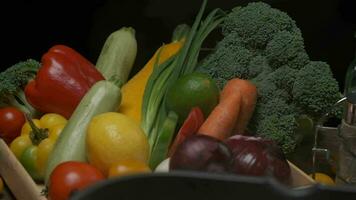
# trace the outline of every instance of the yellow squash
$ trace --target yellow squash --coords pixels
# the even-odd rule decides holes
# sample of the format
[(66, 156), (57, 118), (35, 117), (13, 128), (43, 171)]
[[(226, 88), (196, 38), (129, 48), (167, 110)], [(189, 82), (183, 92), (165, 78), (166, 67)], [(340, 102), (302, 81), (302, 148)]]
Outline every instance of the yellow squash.
[(154, 65), (157, 58), (158, 52), (160, 56), (159, 63), (162, 63), (177, 53), (183, 44), (183, 40), (179, 41), (175, 41), (171, 43), (163, 45), (158, 49), (154, 55), (142, 69), (133, 77), (121, 88), (122, 96), (122, 101), (118, 111), (123, 114), (131, 118), (140, 124), (141, 120), (141, 111), (144, 92), (148, 79), (153, 71)]

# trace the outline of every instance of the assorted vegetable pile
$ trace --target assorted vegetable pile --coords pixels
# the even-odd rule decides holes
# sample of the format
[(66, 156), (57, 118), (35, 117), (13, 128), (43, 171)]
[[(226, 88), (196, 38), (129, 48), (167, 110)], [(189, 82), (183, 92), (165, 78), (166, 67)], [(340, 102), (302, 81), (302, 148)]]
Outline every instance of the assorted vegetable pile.
[[(311, 127), (340, 97), (338, 85), (328, 65), (324, 62), (310, 60), (305, 50), (301, 32), (294, 21), (285, 13), (260, 2), (226, 11), (217, 8), (205, 14), (206, 0), (204, 1), (191, 27), (185, 24), (178, 25), (173, 34), (172, 41), (162, 45), (136, 75), (129, 77), (137, 52), (137, 44), (134, 28), (123, 27), (109, 35), (95, 65), (73, 49), (64, 45), (55, 45), (43, 55), (40, 63), (31, 59), (14, 65), (0, 74), (0, 136), (9, 144), (10, 148), (34, 180), (46, 183), (48, 197), (53, 200), (67, 199), (72, 193), (104, 179), (139, 173), (148, 173), (153, 171), (188, 170), (256, 176), (269, 176), (287, 184), (291, 183), (291, 170), (284, 155), (293, 151), (303, 138), (299, 133), (304, 131), (302, 127)], [(213, 52), (205, 57), (199, 55), (203, 43), (211, 32), (221, 26), (223, 39), (218, 42)]]

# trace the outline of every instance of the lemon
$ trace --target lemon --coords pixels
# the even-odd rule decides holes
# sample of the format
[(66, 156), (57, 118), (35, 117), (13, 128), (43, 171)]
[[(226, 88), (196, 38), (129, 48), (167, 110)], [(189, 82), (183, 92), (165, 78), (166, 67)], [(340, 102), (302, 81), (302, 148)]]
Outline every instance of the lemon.
[(120, 113), (112, 112), (108, 112), (95, 116), (88, 125), (86, 142), (87, 146), (87, 154), (89, 162), (107, 175), (110, 166), (121, 161), (130, 160), (136, 160), (147, 163), (149, 154), (149, 146), (148, 139), (139, 125), (132, 119)]
[[(335, 183), (333, 179), (329, 176), (323, 173), (315, 173), (315, 178), (314, 180), (318, 183), (328, 185), (335, 185)], [(312, 177), (312, 173), (311, 175), (308, 176)]]

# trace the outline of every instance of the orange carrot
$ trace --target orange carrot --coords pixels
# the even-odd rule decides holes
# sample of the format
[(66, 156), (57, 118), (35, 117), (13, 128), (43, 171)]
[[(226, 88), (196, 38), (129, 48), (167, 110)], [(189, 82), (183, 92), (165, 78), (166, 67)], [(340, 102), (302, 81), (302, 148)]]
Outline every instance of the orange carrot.
[(242, 134), (244, 134), (245, 130), (254, 111), (257, 99), (257, 91), (256, 86), (249, 81), (247, 80), (235, 78), (227, 82), (229, 83), (228, 87), (225, 87), (223, 91), (221, 93), (221, 99), (231, 98), (229, 97), (231, 93), (240, 92), (242, 97), (241, 107), (240, 108), (240, 112), (235, 126), (233, 130), (233, 133)]
[(223, 89), (220, 95), (220, 102), (213, 110), (200, 128), (198, 133), (208, 135), (216, 138), (222, 140), (226, 139), (234, 133), (243, 134), (254, 111), (255, 106), (257, 98), (257, 89), (250, 81), (236, 78), (235, 79), (229, 80)]
[[(197, 133), (206, 135), (222, 140), (228, 138), (231, 134), (236, 124), (240, 109), (240, 106), (242, 99), (241, 93), (239, 91), (235, 91), (223, 96), (221, 95), (219, 104), (214, 108), (202, 125)], [(227, 83), (223, 90), (231, 91), (229, 88), (232, 84)]]

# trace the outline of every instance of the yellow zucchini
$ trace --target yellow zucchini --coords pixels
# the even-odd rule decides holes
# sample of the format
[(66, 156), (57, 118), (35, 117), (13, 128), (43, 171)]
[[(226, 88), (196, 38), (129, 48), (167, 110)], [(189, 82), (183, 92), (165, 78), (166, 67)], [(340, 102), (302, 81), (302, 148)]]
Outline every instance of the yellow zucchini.
[(141, 122), (141, 116), (142, 102), (145, 88), (149, 77), (152, 73), (154, 66), (156, 60), (159, 53), (160, 58), (159, 59), (159, 63), (162, 63), (177, 53), (183, 44), (183, 40), (175, 41), (164, 45), (159, 48), (154, 55), (142, 69), (124, 85), (121, 90), (122, 94), (122, 100), (118, 111), (125, 115), (130, 117), (136, 121), (139, 125)]

